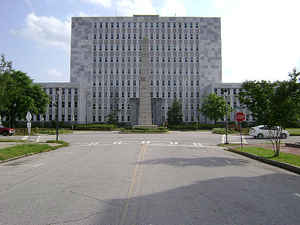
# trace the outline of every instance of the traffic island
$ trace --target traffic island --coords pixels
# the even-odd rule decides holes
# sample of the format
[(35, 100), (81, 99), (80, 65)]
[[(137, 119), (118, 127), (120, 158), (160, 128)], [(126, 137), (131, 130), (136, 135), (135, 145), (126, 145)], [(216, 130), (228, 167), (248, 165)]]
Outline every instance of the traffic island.
[(168, 131), (168, 129), (164, 127), (145, 127), (139, 126), (141, 127), (126, 128), (122, 128), (120, 129), (120, 133), (167, 133)]
[(0, 163), (2, 163), (32, 155), (39, 153), (46, 152), (58, 149), (58, 148), (65, 147), (69, 145), (69, 143), (62, 141), (57, 141), (59, 142), (53, 141), (48, 141), (45, 143), (31, 143), (19, 144), (11, 147), (1, 148), (0, 151)]
[(226, 150), (231, 152), (245, 156), (262, 162), (271, 165), (299, 174), (300, 174), (300, 156), (288, 153), (280, 152), (279, 156), (274, 158), (274, 154), (273, 150), (269, 149), (261, 148), (263, 147), (248, 146), (244, 147), (241, 151), (241, 148), (236, 146), (226, 146)]

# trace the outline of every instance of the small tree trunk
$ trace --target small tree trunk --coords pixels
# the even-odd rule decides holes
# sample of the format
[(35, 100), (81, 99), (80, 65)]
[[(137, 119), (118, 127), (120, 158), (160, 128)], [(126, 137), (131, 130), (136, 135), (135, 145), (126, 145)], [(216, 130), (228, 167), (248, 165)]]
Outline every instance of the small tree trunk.
[(280, 153), (280, 138), (278, 138), (275, 143), (275, 152), (274, 157), (278, 157)]

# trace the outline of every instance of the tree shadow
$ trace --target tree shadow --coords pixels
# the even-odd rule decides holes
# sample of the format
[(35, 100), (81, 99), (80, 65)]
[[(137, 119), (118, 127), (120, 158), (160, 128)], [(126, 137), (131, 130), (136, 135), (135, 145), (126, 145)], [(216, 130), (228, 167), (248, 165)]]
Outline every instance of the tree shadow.
[[(213, 225), (231, 225), (235, 224), (252, 225), (262, 224), (275, 225), (283, 224), (288, 225), (300, 224), (300, 198), (294, 194), (300, 190), (300, 177), (295, 175), (285, 174), (269, 174), (269, 175), (250, 177), (226, 177), (213, 179), (209, 179), (172, 189), (159, 191), (149, 194), (142, 195), (142, 193), (129, 199), (111, 199), (106, 209), (101, 215), (96, 216), (86, 224), (111, 224), (164, 225), (186, 225), (190, 224)], [(168, 185), (168, 181), (161, 181), (161, 183), (153, 184), (153, 187)], [(123, 201), (123, 208), (111, 207), (117, 205)], [(141, 188), (141, 192), (149, 190), (146, 185)], [(146, 177), (144, 181), (147, 182)]]
[(242, 166), (248, 163), (248, 161), (243, 159), (239, 159), (226, 157), (208, 157), (190, 158), (172, 157), (170, 158), (162, 158), (150, 160), (139, 162), (139, 164), (149, 164), (151, 165), (162, 164), (179, 167), (196, 166), (211, 167), (215, 167), (236, 166)]

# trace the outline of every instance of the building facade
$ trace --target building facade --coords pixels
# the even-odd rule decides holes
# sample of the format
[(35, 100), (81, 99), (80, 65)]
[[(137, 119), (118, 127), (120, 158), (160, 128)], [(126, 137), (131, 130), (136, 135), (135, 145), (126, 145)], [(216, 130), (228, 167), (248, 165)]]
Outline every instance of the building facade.
[[(138, 117), (138, 106), (140, 78), (142, 64), (142, 40), (146, 38), (148, 42), (149, 60), (148, 64), (151, 96), (152, 119), (154, 124), (160, 124), (167, 120), (167, 112), (175, 99), (181, 101), (185, 122), (207, 121), (200, 115), (198, 110), (202, 103), (204, 97), (211, 93), (224, 89), (230, 89), (238, 91), (240, 84), (222, 84), (222, 75), (221, 32), (221, 23), (220, 18), (188, 17), (160, 17), (156, 15), (135, 15), (131, 17), (72, 17), (70, 76), (70, 83), (41, 83), (52, 101), (44, 118), (47, 121), (55, 118), (56, 112), (53, 108), (53, 104), (58, 100), (58, 120), (68, 122), (73, 120), (78, 123), (102, 123), (107, 121), (107, 117), (112, 113), (116, 113), (120, 122), (135, 124)], [(234, 106), (239, 106), (238, 102), (233, 96), (229, 102)]]

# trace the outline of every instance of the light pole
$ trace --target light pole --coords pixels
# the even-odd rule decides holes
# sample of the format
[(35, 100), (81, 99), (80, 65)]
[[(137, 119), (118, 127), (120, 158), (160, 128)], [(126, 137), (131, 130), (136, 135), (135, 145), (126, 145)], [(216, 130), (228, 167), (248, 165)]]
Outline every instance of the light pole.
[(88, 118), (88, 101), (89, 93), (87, 89), (86, 98), (86, 126), (87, 128)]
[(59, 103), (58, 105), (59, 101), (59, 94), (58, 92), (60, 91), (56, 90), (56, 104), (55, 102), (56, 108), (56, 142), (58, 142), (59, 132), (58, 119), (58, 115), (59, 109), (58, 110)]
[(228, 117), (227, 113), (228, 115), (227, 102), (228, 93), (227, 95), (227, 89), (225, 89), (225, 96), (224, 94), (225, 100), (225, 143), (223, 144), (229, 144), (228, 139)]

